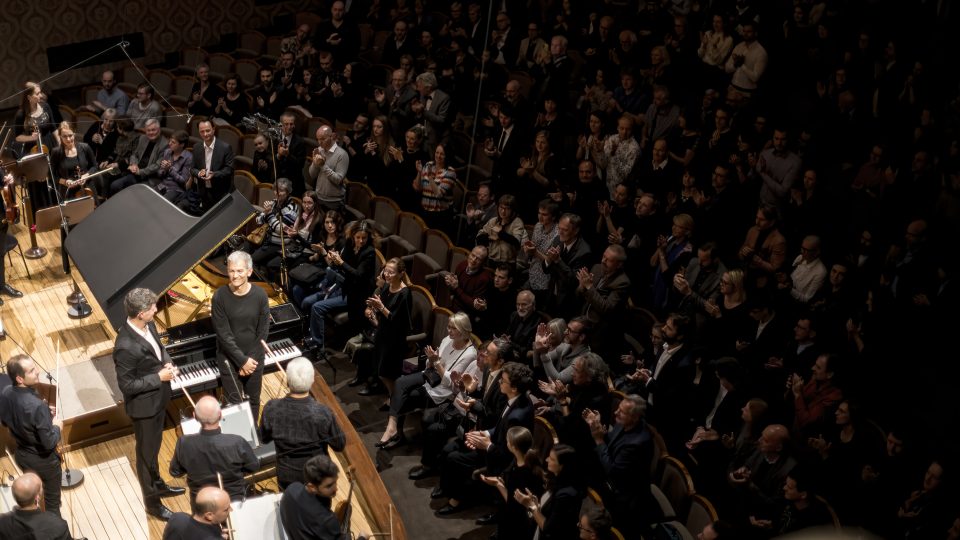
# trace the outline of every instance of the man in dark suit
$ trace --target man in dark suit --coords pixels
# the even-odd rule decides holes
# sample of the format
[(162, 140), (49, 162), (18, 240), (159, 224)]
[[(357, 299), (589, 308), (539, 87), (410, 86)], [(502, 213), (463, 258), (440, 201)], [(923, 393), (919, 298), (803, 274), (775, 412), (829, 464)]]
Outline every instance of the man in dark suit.
[(499, 389), (507, 398), (505, 406), (495, 426), (489, 430), (468, 432), (465, 436), (465, 442), (468, 450), (451, 452), (443, 464), (440, 484), (431, 494), (431, 498), (448, 497), (448, 503), (434, 513), (440, 517), (458, 512), (467, 506), (463, 501), (470, 488), (470, 477), (473, 471), (486, 463), (487, 475), (496, 476), (510, 463), (511, 455), (506, 445), (507, 432), (511, 427), (520, 426), (532, 429), (534, 413), (534, 408), (527, 394), (533, 383), (532, 370), (527, 366), (514, 362), (505, 363), (500, 373)]
[(594, 410), (584, 410), (583, 417), (588, 425), (595, 444), (595, 450), (607, 482), (612, 492), (611, 512), (621, 519), (615, 525), (629, 537), (640, 537), (640, 523), (650, 523), (655, 517), (645, 513), (654, 506), (650, 489), (650, 464), (654, 450), (653, 439), (644, 419), (647, 403), (641, 396), (632, 394), (623, 398), (615, 412), (615, 424), (607, 431), (600, 421), (601, 414)]
[(296, 117), (292, 114), (284, 113), (280, 118), (282, 137), (276, 148), (276, 156), (277, 178), (288, 178), (293, 184), (292, 196), (301, 196), (305, 188), (303, 170), (306, 158), (306, 145), (304, 139), (295, 133), (296, 125)]
[(691, 356), (687, 342), (691, 328), (690, 317), (673, 313), (667, 317), (662, 328), (663, 337), (665, 342), (663, 351), (652, 368), (642, 368), (636, 371), (637, 380), (644, 385), (648, 404), (656, 415), (654, 419), (671, 452), (679, 451), (691, 432), (689, 425), (690, 398), (696, 367)]
[(389, 86), (383, 89), (374, 88), (374, 98), (379, 112), (389, 118), (391, 134), (396, 141), (400, 140), (404, 134), (403, 131), (407, 126), (406, 116), (408, 111), (410, 102), (418, 96), (417, 90), (407, 83), (406, 74), (401, 68), (392, 72)]
[(592, 256), (590, 245), (580, 236), (581, 220), (579, 216), (567, 213), (563, 215), (558, 223), (558, 236), (553, 245), (548, 249), (542, 262), (545, 272), (550, 278), (549, 290), (553, 293), (554, 306), (544, 307), (548, 312), (564, 318), (570, 318), (577, 313), (576, 297), (575, 292), (578, 286), (577, 273), (580, 269), (588, 267)]
[(517, 167), (518, 169), (521, 157), (528, 151), (528, 142), (522, 128), (516, 121), (518, 113), (510, 104), (505, 103), (498, 108), (497, 117), (501, 128), (494, 137), (487, 139), (484, 149), (485, 154), (494, 162), (491, 173), (491, 177), (494, 183), (494, 192), (499, 193), (514, 193)]
[(581, 314), (588, 319), (594, 330), (592, 337), (591, 349), (605, 359), (613, 367), (624, 365), (613, 360), (619, 357), (617, 347), (622, 344), (623, 334), (623, 321), (631, 284), (629, 276), (624, 272), (626, 257), (626, 250), (619, 244), (611, 244), (604, 252), (601, 260), (590, 272), (585, 268), (579, 269), (576, 273), (579, 285), (576, 291), (582, 302)]
[(160, 476), (157, 459), (162, 440), (165, 408), (170, 399), (171, 388), (169, 382), (179, 374), (169, 355), (161, 344), (159, 335), (152, 321), (157, 310), (156, 306), (157, 296), (148, 289), (136, 288), (128, 292), (123, 301), (128, 320), (119, 329), (113, 354), (116, 370), (118, 386), (123, 395), (126, 414), (132, 419), (136, 444), (137, 475), (141, 486), (147, 513), (167, 521), (173, 513), (160, 502), (160, 496), (184, 494), (184, 489), (167, 485)]
[(425, 149), (429, 155), (433, 153), (437, 145), (446, 143), (454, 114), (450, 97), (444, 92), (437, 89), (438, 84), (436, 77), (433, 73), (427, 72), (416, 76), (416, 87), (420, 96), (420, 100), (412, 100), (410, 104), (411, 112), (416, 116), (420, 116), (422, 107), (422, 115), (426, 131), (425, 136)]
[(393, 35), (385, 41), (381, 54), (380, 63), (395, 67), (398, 67), (400, 63), (400, 57), (406, 54), (414, 55), (415, 49), (415, 42), (409, 37), (407, 21), (402, 20), (395, 21)]
[(228, 143), (216, 139), (212, 121), (206, 120), (201, 122), (198, 127), (202, 142), (194, 146), (192, 153), (194, 158), (190, 182), (196, 182), (202, 211), (207, 211), (233, 189), (234, 158), (235, 154), (233, 149)]

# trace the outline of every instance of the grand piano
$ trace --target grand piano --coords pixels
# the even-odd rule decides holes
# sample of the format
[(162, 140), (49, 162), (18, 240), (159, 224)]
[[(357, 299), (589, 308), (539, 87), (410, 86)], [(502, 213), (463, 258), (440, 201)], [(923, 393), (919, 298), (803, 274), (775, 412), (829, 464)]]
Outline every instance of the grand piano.
[[(115, 329), (126, 322), (122, 299), (130, 289), (142, 287), (176, 298), (168, 293), (189, 274), (195, 272), (227, 239), (238, 231), (255, 213), (254, 207), (235, 190), (200, 218), (186, 215), (146, 185), (134, 185), (111, 198), (71, 231), (65, 245), (77, 269), (84, 277), (90, 291)], [(362, 519), (365, 528), (392, 540), (406, 540), (405, 528), (365, 447), (347, 415), (319, 373), (310, 392), (316, 399), (330, 407), (347, 438), (346, 450), (336, 455), (343, 468), (354, 467), (357, 484), (354, 505), (354, 519)], [(215, 341), (209, 319), (200, 318), (181, 325), (168, 327), (165, 333), (168, 351), (184, 372), (177, 384), (201, 389), (218, 384), (218, 376), (202, 366), (215, 352)], [(271, 307), (271, 329), (269, 339), (273, 358), (268, 357), (264, 364), (272, 364), (300, 354), (296, 346), (302, 337), (302, 320), (294, 305), (280, 303)], [(94, 438), (100, 441), (126, 434), (127, 430)], [(87, 418), (86, 425), (97, 425), (97, 420)]]
[[(172, 383), (175, 396), (181, 394), (183, 389), (204, 390), (218, 386), (219, 372), (215, 362), (216, 340), (209, 317), (195, 317), (204, 303), (173, 290), (189, 274), (201, 269), (201, 274), (215, 281), (218, 268), (209, 258), (255, 214), (255, 208), (235, 190), (199, 218), (187, 215), (146, 185), (139, 184), (124, 190), (101, 206), (74, 229), (67, 238), (66, 247), (78, 269), (115, 330), (126, 321), (123, 305), (124, 296), (133, 288), (146, 287), (160, 294), (162, 305), (184, 301), (197, 307), (185, 323), (168, 327), (163, 335), (168, 351), (182, 373)], [(301, 355), (297, 344), (302, 340), (303, 322), (298, 310), (292, 304), (280, 303), (271, 307), (271, 323), (268, 341), (271, 351), (265, 359), (265, 368)]]

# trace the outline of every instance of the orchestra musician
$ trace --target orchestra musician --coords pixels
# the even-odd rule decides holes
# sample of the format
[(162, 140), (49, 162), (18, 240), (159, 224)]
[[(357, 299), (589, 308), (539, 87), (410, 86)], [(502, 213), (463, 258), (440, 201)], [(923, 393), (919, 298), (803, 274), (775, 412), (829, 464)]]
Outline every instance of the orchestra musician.
[(157, 310), (157, 296), (147, 288), (135, 288), (128, 292), (124, 299), (124, 307), (128, 320), (119, 328), (113, 354), (116, 369), (118, 386), (123, 395), (126, 414), (132, 419), (136, 446), (136, 469), (147, 513), (166, 521), (174, 514), (160, 502), (160, 497), (185, 493), (185, 488), (169, 486), (162, 479), (159, 472), (158, 457), (162, 439), (166, 406), (170, 400), (171, 391), (170, 382), (179, 373), (161, 342), (153, 320)]
[(169, 467), (170, 474), (175, 477), (187, 476), (187, 484), (191, 489), (192, 502), (197, 497), (204, 486), (218, 484), (218, 474), (231, 500), (242, 500), (246, 494), (246, 486), (243, 473), (253, 473), (259, 469), (259, 461), (249, 443), (239, 435), (226, 433), (222, 433), (220, 425), (222, 414), (219, 402), (213, 396), (205, 396), (196, 402), (194, 415), (201, 427), (200, 433), (183, 436), (177, 441)]
[(181, 512), (174, 513), (164, 529), (162, 540), (223, 540), (223, 526), (231, 511), (230, 498), (226, 491), (213, 486), (209, 486), (201, 489), (196, 498), (195, 508), (192, 515)]
[[(12, 174), (5, 173), (4, 169), (0, 168), (0, 175), (2, 178), (3, 189), (5, 192), (4, 197), (0, 197), (0, 216), (4, 216), (4, 221), (0, 226), (0, 239), (6, 244), (7, 231), (10, 223), (5, 219), (7, 207), (6, 208), (7, 195), (13, 192), (14, 178)], [(23, 297), (23, 293), (5, 282), (5, 257), (0, 257), (0, 295), (6, 295), (15, 298)], [(1, 327), (0, 330), (0, 340), (5, 339), (5, 335)], [(0, 297), (0, 306), (3, 306), (3, 301)]]
[(227, 260), (228, 284), (219, 288), (214, 294), (211, 305), (212, 320), (217, 339), (217, 360), (221, 375), (221, 382), (227, 402), (233, 404), (248, 399), (254, 422), (258, 420), (263, 371), (263, 364), (265, 352), (260, 342), (268, 338), (269, 312), (268, 297), (262, 288), (253, 286), (248, 279), (252, 274), (252, 258), (247, 252), (235, 251), (229, 255)]
[(61, 144), (50, 152), (51, 165), (57, 179), (58, 189), (62, 198), (70, 198), (85, 187), (95, 188), (92, 182), (87, 187), (86, 176), (97, 171), (98, 167), (96, 156), (91, 146), (83, 142), (76, 141), (76, 133), (69, 122), (62, 122), (57, 130)]
[(12, 512), (0, 515), (0, 538), (9, 539), (29, 539), (33, 538), (49, 540), (72, 540), (69, 531), (67, 523), (63, 518), (49, 511), (42, 510), (40, 506), (40, 496), (43, 484), (38, 474), (27, 472), (14, 480), (11, 487), (14, 500), (17, 505)]
[(307, 461), (303, 469), (304, 482), (294, 482), (285, 490), (280, 503), (280, 518), (287, 536), (292, 540), (349, 540), (349, 532), (341, 532), (341, 524), (331, 508), (333, 498), (337, 492), (337, 483), (339, 472), (337, 465), (326, 455), (317, 455)]
[(285, 489), (294, 482), (303, 482), (303, 465), (314, 455), (327, 455), (328, 447), (340, 452), (344, 449), (346, 439), (332, 411), (325, 405), (320, 403), (309, 394), (314, 381), (315, 371), (309, 359), (302, 357), (290, 361), (286, 369), (286, 377), (289, 394), (283, 398), (271, 400), (265, 404), (260, 426), (261, 440), (264, 444), (275, 440), (277, 455), (277, 473), (280, 489)]
[(61, 459), (56, 447), (60, 440), (62, 421), (55, 418), (57, 409), (38, 395), (36, 386), (39, 382), (40, 370), (29, 356), (19, 355), (13, 357), (7, 364), (7, 373), (12, 383), (0, 393), (0, 420), (10, 431), (17, 443), (15, 454), (16, 463), (22, 470), (35, 472), (43, 483), (45, 509), (59, 516), (61, 503)]

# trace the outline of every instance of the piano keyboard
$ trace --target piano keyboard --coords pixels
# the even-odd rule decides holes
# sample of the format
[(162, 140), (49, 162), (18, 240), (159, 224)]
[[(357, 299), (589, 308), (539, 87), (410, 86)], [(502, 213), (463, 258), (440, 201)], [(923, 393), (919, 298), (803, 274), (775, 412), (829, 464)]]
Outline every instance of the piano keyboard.
[[(173, 391), (219, 380), (220, 372), (213, 357), (192, 362), (178, 366), (179, 370), (178, 376), (171, 380), (171, 387)], [(287, 361), (302, 356), (301, 350), (288, 338), (285, 338), (268, 343), (271, 352), (265, 356), (264, 367)]]
[(302, 352), (294, 343), (291, 339), (285, 338), (267, 343), (271, 352), (265, 356), (264, 365), (269, 366), (279, 362), (284, 362), (302, 356)]

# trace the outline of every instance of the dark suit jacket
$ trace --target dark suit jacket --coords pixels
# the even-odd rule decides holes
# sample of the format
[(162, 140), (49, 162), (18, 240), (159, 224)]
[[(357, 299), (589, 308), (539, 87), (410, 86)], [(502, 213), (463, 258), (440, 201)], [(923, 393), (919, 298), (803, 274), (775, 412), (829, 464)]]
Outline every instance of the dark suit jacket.
[(159, 170), (159, 165), (160, 157), (163, 152), (168, 146), (168, 139), (162, 135), (157, 138), (156, 142), (149, 155), (144, 155), (149, 142), (149, 140), (146, 135), (141, 135), (138, 140), (137, 144), (129, 160), (129, 163), (138, 165), (140, 171), (136, 174), (141, 178), (147, 178), (155, 175)]
[[(645, 388), (648, 396), (652, 396), (654, 401), (650, 413), (656, 426), (662, 426), (661, 431), (668, 443), (683, 443), (677, 438), (689, 436), (690, 398), (695, 371), (695, 365), (690, 355), (690, 346), (685, 344), (680, 347), (663, 367), (657, 378), (651, 378)], [(649, 368), (653, 374), (656, 366), (656, 360)]]
[[(151, 345), (143, 338), (135, 333), (125, 321), (119, 329), (113, 353), (118, 385), (124, 397), (126, 414), (132, 419), (152, 417), (162, 411), (170, 399), (171, 388), (169, 382), (161, 382), (158, 373), (166, 363), (172, 363), (171, 357), (161, 344), (161, 358), (157, 358)], [(160, 338), (153, 323), (148, 323), (148, 328), (159, 344)]]
[(501, 416), (495, 427), (489, 430), (490, 438), (492, 444), (487, 451), (487, 466), (488, 474), (499, 474), (514, 458), (507, 448), (506, 439), (508, 430), (512, 427), (519, 426), (532, 430), (535, 411), (530, 398), (525, 394), (521, 394), (512, 405), (506, 405), (510, 409)]
[(304, 186), (303, 170), (306, 158), (307, 148), (304, 139), (295, 133), (291, 138), (287, 156), (276, 158), (277, 173), (279, 178), (287, 178), (293, 183), (294, 191), (294, 195), (301, 194), (303, 190)]
[(556, 307), (551, 314), (568, 318), (576, 314), (576, 297), (575, 293), (579, 283), (576, 277), (576, 273), (580, 268), (589, 267), (592, 254), (589, 244), (581, 237), (576, 240), (569, 250), (563, 250), (563, 245), (558, 236), (553, 245), (562, 248), (559, 259), (548, 266), (545, 261), (540, 261), (544, 266), (544, 270), (550, 277), (550, 288), (554, 295)]
[[(484, 387), (481, 387), (470, 397), (481, 398), (471, 407), (470, 412), (477, 416), (477, 425), (478, 429), (483, 429), (494, 428), (500, 419), (496, 415), (501, 412), (506, 405), (507, 401), (506, 395), (500, 391), (498, 383), (501, 371), (497, 371), (491, 380), (490, 384)], [(485, 382), (489, 373), (489, 369), (485, 368), (481, 374), (481, 385)]]
[(643, 421), (631, 431), (624, 431), (622, 425), (616, 423), (605, 436), (603, 442), (597, 445), (595, 449), (606, 476), (607, 481), (616, 496), (621, 497), (643, 493), (649, 493), (650, 475), (649, 465), (653, 455), (654, 445), (651, 433)]
[(192, 151), (194, 159), (191, 171), (195, 181), (202, 200), (213, 205), (233, 189), (234, 159), (234, 150), (230, 145), (220, 139), (215, 139), (208, 175), (212, 172), (211, 185), (210, 189), (206, 187), (206, 182), (197, 177), (199, 171), (206, 168), (204, 146), (202, 142), (195, 145)]
[(50, 512), (37, 510), (31, 511), (25, 511), (18, 508), (10, 512), (0, 515), (0, 538), (23, 540), (37, 539), (50, 540), (67, 540), (71, 539), (66, 521), (59, 516)]
[(437, 144), (445, 143), (449, 135), (449, 129), (455, 112), (452, 106), (452, 101), (449, 95), (440, 90), (435, 90), (429, 108), (426, 108), (426, 97), (421, 97), (424, 102), (425, 107), (423, 113), (426, 124), (426, 147), (429, 151), (436, 148)]

